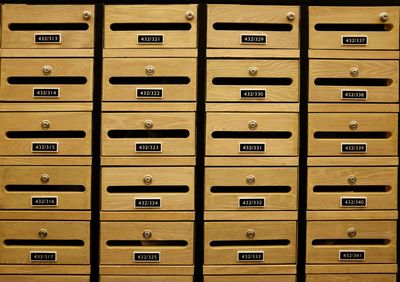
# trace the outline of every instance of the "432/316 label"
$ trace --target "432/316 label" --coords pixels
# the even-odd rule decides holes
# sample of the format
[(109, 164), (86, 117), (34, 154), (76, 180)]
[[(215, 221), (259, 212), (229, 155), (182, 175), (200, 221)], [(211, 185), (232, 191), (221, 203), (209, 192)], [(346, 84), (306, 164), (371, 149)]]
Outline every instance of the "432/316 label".
[(133, 261), (136, 262), (159, 262), (161, 261), (161, 257), (160, 252), (134, 252), (133, 255)]
[(240, 37), (240, 43), (243, 44), (267, 44), (267, 35), (248, 34), (247, 34), (241, 34)]
[(161, 142), (157, 143), (141, 143), (137, 142), (136, 144), (135, 142), (135, 152), (162, 152), (162, 144)]
[(31, 199), (31, 206), (34, 207), (40, 207), (42, 206), (47, 207), (54, 206), (58, 206), (58, 197), (56, 196), (32, 196)]
[(248, 261), (263, 262), (264, 260), (264, 251), (238, 251), (237, 254), (237, 261), (241, 262), (242, 261)]

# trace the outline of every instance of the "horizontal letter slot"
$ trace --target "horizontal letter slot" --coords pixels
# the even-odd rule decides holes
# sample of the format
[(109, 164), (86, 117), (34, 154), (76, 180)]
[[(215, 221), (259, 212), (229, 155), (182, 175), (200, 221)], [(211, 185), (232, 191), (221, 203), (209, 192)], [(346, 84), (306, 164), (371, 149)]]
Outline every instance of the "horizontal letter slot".
[(370, 78), (318, 78), (314, 81), (315, 85), (324, 86), (389, 86), (394, 82), (390, 79)]
[(35, 85), (44, 84), (85, 84), (87, 83), (87, 79), (86, 77), (82, 77), (60, 76), (38, 77), (29, 77), (19, 76), (17, 77), (9, 77), (7, 78), (7, 82), (12, 85), (15, 84), (21, 84), (26, 85), (31, 84)]
[(11, 192), (84, 192), (86, 188), (82, 185), (6, 185), (5, 187), (6, 191)]
[(189, 137), (190, 133), (188, 130), (180, 129), (171, 129), (169, 130), (112, 130), (108, 131), (108, 136), (113, 139), (118, 138), (185, 138)]
[(10, 31), (38, 31), (69, 30), (88, 30), (90, 26), (86, 23), (12, 23), (8, 25), (8, 27)]
[(108, 186), (107, 188), (107, 192), (112, 193), (186, 193), (190, 190), (188, 186), (154, 186), (150, 185), (148, 186)]
[(292, 132), (282, 131), (257, 131), (253, 132), (245, 131), (216, 131), (212, 132), (212, 137), (216, 139), (226, 139), (230, 138), (235, 139), (288, 139), (292, 136)]
[(8, 246), (72, 246), (76, 247), (79, 246), (84, 246), (84, 241), (82, 240), (31, 240), (11, 239), (6, 239), (8, 240), (4, 240), (4, 244)]
[(215, 85), (287, 85), (287, 86), (292, 84), (292, 79), (290, 78), (262, 78), (264, 77), (258, 78), (250, 78), (230, 77), (215, 77), (217, 78), (213, 78), (212, 83)]
[(250, 247), (253, 246), (286, 246), (290, 244), (290, 240), (284, 239), (281, 239), (277, 240), (231, 240), (211, 241), (209, 246), (214, 247), (227, 247), (246, 246)]
[(177, 84), (175, 85), (184, 84), (189, 84), (190, 82), (190, 78), (188, 77), (159, 77), (156, 76), (152, 77), (111, 77), (109, 80), (110, 84), (116, 85), (137, 84)]
[(6, 132), (6, 137), (9, 138), (14, 139), (35, 138), (84, 138), (86, 137), (86, 133), (84, 131), (80, 131), (76, 130), (74, 131), (70, 130), (72, 131), (10, 131)]
[(216, 30), (233, 30), (254, 31), (290, 31), (294, 28), (291, 24), (287, 24), (265, 23), (222, 23), (218, 22), (213, 24), (213, 28)]
[(314, 134), (314, 138), (317, 139), (387, 139), (391, 137), (393, 135), (389, 132), (315, 132)]
[(150, 31), (171, 30), (189, 30), (192, 28), (191, 24), (187, 23), (114, 23), (110, 25), (110, 29), (113, 31), (143, 31), (145, 30)]
[(329, 185), (323, 186), (324, 185), (313, 186), (313, 192), (320, 193), (332, 193), (337, 192), (362, 193), (360, 192), (367, 193), (378, 192), (383, 193), (388, 192), (392, 189), (391, 188), (390, 186), (380, 185), (361, 185), (355, 186), (351, 185), (342, 185), (344, 186), (336, 185), (338, 186), (333, 185)]
[(288, 193), (291, 191), (291, 187), (287, 186), (234, 186), (212, 186), (210, 190), (213, 193)]
[(109, 240), (106, 242), (107, 246), (114, 247), (125, 247), (146, 246), (151, 247), (156, 246), (177, 247), (186, 247), (188, 244), (188, 242), (184, 240)]
[(367, 31), (365, 32), (374, 31), (389, 31), (393, 29), (393, 25), (391, 24), (348, 24), (344, 23), (346, 24), (317, 24), (314, 26), (316, 31)]
[(316, 239), (312, 241), (312, 245), (320, 246), (323, 245), (388, 245), (391, 241), (387, 239)]

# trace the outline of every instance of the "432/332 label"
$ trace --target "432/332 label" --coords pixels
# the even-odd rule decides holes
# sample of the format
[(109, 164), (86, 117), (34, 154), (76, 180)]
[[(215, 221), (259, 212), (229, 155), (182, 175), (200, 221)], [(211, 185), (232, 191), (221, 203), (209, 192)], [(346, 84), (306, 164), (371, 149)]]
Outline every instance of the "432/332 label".
[(265, 198), (261, 197), (256, 197), (252, 198), (239, 198), (239, 207), (265, 207)]

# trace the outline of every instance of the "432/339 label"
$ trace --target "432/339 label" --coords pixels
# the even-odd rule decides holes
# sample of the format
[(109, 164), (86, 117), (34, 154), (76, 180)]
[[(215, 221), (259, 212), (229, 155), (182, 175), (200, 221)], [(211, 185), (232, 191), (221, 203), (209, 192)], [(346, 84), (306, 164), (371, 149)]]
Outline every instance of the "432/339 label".
[(367, 144), (365, 143), (341, 143), (341, 153), (358, 153), (360, 154), (367, 153)]

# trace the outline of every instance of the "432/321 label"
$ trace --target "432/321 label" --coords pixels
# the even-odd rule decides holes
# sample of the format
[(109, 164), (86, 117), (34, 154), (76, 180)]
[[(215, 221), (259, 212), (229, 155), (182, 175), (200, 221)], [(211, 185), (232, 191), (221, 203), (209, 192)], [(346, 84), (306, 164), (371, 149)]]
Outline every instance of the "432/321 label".
[(142, 34), (137, 36), (137, 43), (140, 44), (164, 44), (164, 35), (160, 34)]
[(137, 142), (136, 144), (135, 142), (135, 152), (162, 152), (162, 144), (161, 142), (157, 143), (141, 143)]

